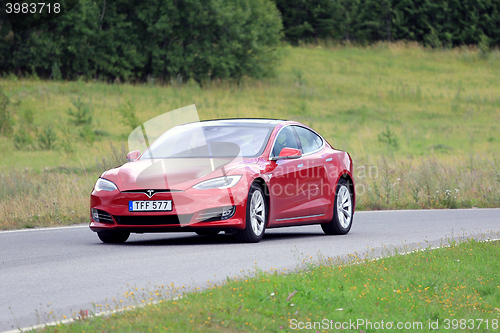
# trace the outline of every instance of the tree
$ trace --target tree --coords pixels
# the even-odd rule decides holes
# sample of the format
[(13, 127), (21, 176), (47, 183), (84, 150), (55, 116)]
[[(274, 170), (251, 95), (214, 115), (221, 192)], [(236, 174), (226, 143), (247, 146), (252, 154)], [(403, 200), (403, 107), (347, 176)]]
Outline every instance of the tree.
[(279, 13), (274, 3), (269, 0), (157, 0), (145, 1), (133, 0), (99, 1), (81, 0), (73, 10), (57, 19), (29, 30), (14, 34), (10, 31), (0, 31), (0, 72), (30, 73), (34, 70), (40, 77), (72, 79), (80, 77), (108, 80), (145, 80), (149, 77), (160, 77), (167, 81), (180, 76), (185, 80), (192, 78), (199, 82), (218, 78), (239, 80), (244, 75), (259, 77), (269, 74), (277, 60), (277, 48), (280, 42), (282, 26)]

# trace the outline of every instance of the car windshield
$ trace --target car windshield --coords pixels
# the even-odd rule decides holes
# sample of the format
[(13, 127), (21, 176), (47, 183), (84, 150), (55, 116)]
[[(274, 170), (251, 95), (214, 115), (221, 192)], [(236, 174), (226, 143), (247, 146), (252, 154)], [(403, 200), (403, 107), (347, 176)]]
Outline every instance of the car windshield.
[(194, 158), (217, 157), (234, 157), (238, 156), (247, 157), (255, 157), (261, 154), (264, 149), (269, 137), (272, 128), (240, 125), (213, 125), (198, 123), (175, 127), (165, 133), (153, 143), (143, 155), (140, 159), (161, 158)]

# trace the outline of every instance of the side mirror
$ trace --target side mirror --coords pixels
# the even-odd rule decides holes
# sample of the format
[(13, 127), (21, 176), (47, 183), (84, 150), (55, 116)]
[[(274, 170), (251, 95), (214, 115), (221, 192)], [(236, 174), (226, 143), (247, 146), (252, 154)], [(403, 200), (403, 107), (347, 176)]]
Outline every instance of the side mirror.
[(136, 151), (129, 152), (126, 157), (127, 161), (131, 162), (137, 160), (137, 159), (140, 155), (140, 151), (138, 150), (134, 150)]
[(272, 158), (272, 160), (291, 159), (296, 159), (301, 157), (302, 155), (300, 150), (299, 149), (291, 148), (283, 148), (280, 153), (278, 157), (276, 157)]

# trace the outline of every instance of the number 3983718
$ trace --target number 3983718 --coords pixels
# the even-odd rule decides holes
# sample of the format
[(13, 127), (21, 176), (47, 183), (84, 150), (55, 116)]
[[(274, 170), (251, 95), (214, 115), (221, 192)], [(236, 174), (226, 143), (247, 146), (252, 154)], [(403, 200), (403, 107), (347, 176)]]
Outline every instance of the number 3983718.
[(45, 12), (49, 14), (54, 13), (60, 13), (61, 9), (61, 3), (38, 3), (32, 2), (34, 3), (6, 3), (5, 5), (7, 15), (12, 13), (17, 14), (37, 14), (35, 13), (41, 14)]

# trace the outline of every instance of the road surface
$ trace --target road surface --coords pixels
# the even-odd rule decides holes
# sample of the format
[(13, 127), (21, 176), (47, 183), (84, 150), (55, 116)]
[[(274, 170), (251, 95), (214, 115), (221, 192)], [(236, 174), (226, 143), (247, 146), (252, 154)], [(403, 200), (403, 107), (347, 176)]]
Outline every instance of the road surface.
[(268, 230), (263, 240), (256, 244), (236, 244), (231, 236), (203, 237), (193, 233), (132, 235), (124, 245), (103, 244), (87, 226), (78, 226), (57, 228), (0, 232), (0, 332), (47, 322), (84, 310), (94, 311), (93, 304), (104, 304), (113, 298), (124, 299), (123, 294), (133, 287), (152, 289), (156, 286), (173, 283), (178, 286), (205, 287), (208, 282), (221, 282), (228, 276), (241, 275), (240, 269), (249, 272), (255, 271), (255, 265), (262, 270), (296, 268), (302, 260), (310, 255), (316, 258), (319, 254), (330, 257), (352, 253), (363, 253), (372, 248), (379, 252), (386, 247), (426, 247), (430, 245), (438, 245), (451, 237), (472, 236), (497, 237), (500, 230), (500, 209), (472, 209), (468, 210), (428, 210), (356, 212), (351, 232), (344, 236), (325, 236), (319, 225)]

